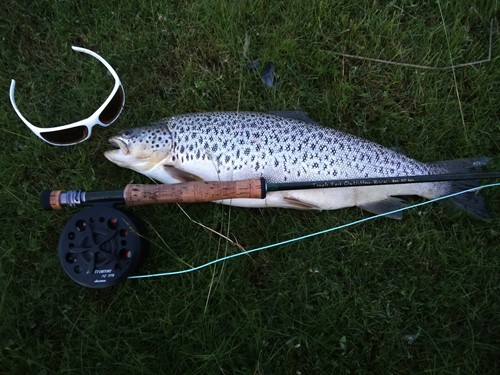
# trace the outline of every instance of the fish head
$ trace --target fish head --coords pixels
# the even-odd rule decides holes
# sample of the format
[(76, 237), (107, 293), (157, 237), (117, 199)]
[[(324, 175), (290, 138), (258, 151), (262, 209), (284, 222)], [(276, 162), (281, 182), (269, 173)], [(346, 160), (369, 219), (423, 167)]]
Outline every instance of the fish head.
[(124, 131), (109, 139), (109, 143), (116, 147), (116, 149), (107, 151), (104, 154), (107, 159), (121, 167), (132, 169), (140, 173), (146, 173), (167, 162), (171, 156), (172, 152), (172, 137), (169, 128), (151, 127), (149, 128), (137, 128)]

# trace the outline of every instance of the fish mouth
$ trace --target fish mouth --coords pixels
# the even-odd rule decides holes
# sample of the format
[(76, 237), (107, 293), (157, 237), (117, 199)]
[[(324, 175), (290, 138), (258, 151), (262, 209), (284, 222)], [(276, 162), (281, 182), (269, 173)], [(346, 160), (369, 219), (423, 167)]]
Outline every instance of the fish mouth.
[[(108, 140), (109, 143), (122, 151), (122, 153), (126, 155), (130, 152), (127, 145), (124, 141), (119, 138), (115, 137), (113, 137)], [(114, 150), (112, 151), (116, 151), (118, 150)]]

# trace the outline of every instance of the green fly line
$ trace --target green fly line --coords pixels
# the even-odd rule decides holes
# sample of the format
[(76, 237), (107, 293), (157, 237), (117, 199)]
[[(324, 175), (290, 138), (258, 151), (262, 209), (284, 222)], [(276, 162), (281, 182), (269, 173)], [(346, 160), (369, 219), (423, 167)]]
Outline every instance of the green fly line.
[(272, 244), (248, 250), (218, 258), (198, 266), (187, 269), (160, 273), (140, 275), (130, 276), (129, 279), (136, 279), (169, 276), (184, 274), (200, 270), (215, 264), (221, 262), (241, 256), (277, 247), (304, 240), (312, 237), (321, 235), (332, 232), (369, 221), (377, 218), (411, 209), (456, 196), (470, 192), (477, 191), (481, 189), (500, 186), (500, 183), (492, 183), (454, 193), (423, 202), (407, 206), (402, 208), (368, 217), (327, 229)]

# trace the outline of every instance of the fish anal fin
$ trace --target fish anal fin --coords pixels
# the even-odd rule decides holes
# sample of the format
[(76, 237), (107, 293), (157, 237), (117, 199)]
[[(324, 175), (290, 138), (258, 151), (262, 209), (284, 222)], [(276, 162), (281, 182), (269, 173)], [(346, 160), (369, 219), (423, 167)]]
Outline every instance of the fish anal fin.
[(284, 201), (288, 204), (290, 204), (293, 208), (297, 209), (306, 210), (321, 210), (321, 208), (313, 204), (306, 202), (294, 197), (283, 197)]
[(192, 174), (188, 172), (183, 171), (170, 165), (164, 165), (165, 170), (173, 179), (177, 180), (182, 183), (194, 181), (201, 181), (204, 180), (200, 177), (194, 174)]
[[(358, 207), (366, 211), (370, 212), (374, 214), (382, 214), (388, 212), (394, 211), (405, 207), (406, 206), (401, 199), (390, 197), (388, 198), (380, 201), (367, 203), (363, 204), (359, 204)], [(403, 214), (400, 210), (400, 212), (394, 212), (385, 216), (389, 218), (401, 220), (403, 218)]]
[[(478, 191), (452, 196), (449, 200), (457, 206), (464, 209), (481, 220), (488, 221), (490, 218), (486, 200), (484, 196)], [(440, 161), (429, 163), (432, 166), (444, 169), (448, 173), (465, 173), (477, 171), (487, 166), (491, 159), (487, 157), (476, 157), (474, 158), (470, 158), (451, 160)], [(459, 192), (480, 186), (480, 180), (464, 180), (462, 181), (445, 182), (444, 184), (448, 184), (448, 189), (447, 194)]]

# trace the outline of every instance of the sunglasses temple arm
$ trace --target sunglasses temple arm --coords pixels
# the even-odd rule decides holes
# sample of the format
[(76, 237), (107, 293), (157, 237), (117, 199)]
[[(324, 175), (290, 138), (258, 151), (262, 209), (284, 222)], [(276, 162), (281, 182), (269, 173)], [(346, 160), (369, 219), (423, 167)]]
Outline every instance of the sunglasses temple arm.
[(106, 60), (96, 53), (90, 50), (80, 47), (72, 46), (71, 48), (75, 51), (88, 54), (89, 55), (95, 58), (101, 62), (108, 70), (112, 75), (115, 80), (116, 81), (120, 81), (120, 80), (117, 73), (116, 72), (113, 68)]
[[(96, 53), (90, 50), (81, 47), (74, 46), (70, 47), (75, 51), (87, 54), (95, 58), (103, 64), (108, 70), (111, 74), (115, 81), (114, 87), (109, 97), (105, 101), (97, 110), (96, 112), (103, 111), (106, 106), (110, 103), (114, 95), (116, 95), (117, 90), (120, 89), (120, 85), (122, 88), (123, 103), (125, 100), (125, 93), (120, 79), (117, 73), (114, 69), (106, 60)], [(122, 107), (123, 109), (123, 104)]]
[(12, 79), (9, 94), (11, 103), (14, 109), (18, 116), (34, 133), (38, 135), (38, 127), (29, 122), (22, 114), (19, 110), (15, 102), (14, 95), (15, 90), (15, 86), (16, 84), (14, 79)]

